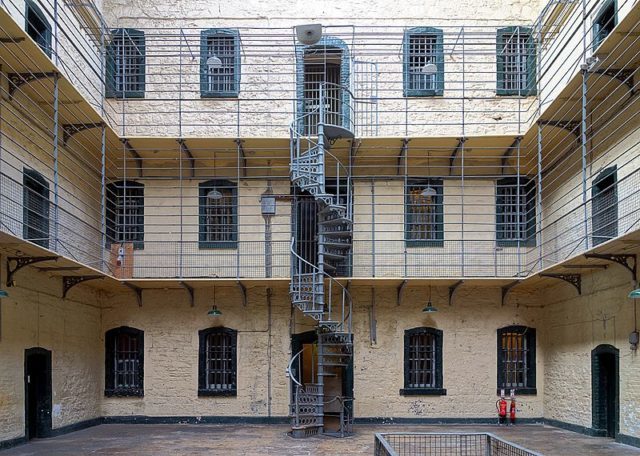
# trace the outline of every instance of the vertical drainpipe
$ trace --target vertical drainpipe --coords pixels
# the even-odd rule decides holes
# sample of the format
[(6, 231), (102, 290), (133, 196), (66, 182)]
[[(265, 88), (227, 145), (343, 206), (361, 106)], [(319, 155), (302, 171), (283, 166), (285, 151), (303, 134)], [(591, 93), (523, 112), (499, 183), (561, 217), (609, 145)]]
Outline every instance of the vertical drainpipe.
[(587, 92), (588, 70), (583, 68), (582, 73), (581, 114), (581, 156), (582, 178), (582, 198), (584, 225), (584, 249), (588, 251), (589, 245), (588, 215), (587, 204), (588, 199), (587, 196), (587, 122)]
[[(272, 257), (272, 219), (275, 214), (275, 197), (273, 196), (272, 181), (268, 179), (267, 184), (267, 189), (261, 194), (261, 210), (264, 221), (264, 228), (265, 232), (264, 236), (265, 246), (264, 252), (265, 272), (265, 277), (268, 278), (272, 277), (273, 258)], [(271, 166), (269, 162), (268, 166)]]
[(372, 256), (372, 277), (376, 277), (376, 247), (375, 226), (376, 220), (375, 215), (375, 182), (372, 178), (370, 185), (371, 185), (370, 192), (371, 190), (371, 234)]
[[(101, 243), (100, 247), (101, 257), (101, 270), (107, 270), (105, 262), (106, 230), (106, 193), (105, 189), (106, 179), (106, 123), (103, 121), (101, 129), (101, 177), (100, 200), (100, 211)], [(104, 105), (105, 95), (105, 61), (106, 57), (105, 46), (105, 31), (102, 19), (100, 22), (100, 47), (99, 51), (100, 59), (100, 88), (101, 92), (99, 97), (100, 101), (100, 112), (102, 119), (105, 119), (105, 109)]]
[(266, 290), (267, 296), (268, 318), (268, 337), (267, 356), (268, 360), (267, 385), (267, 405), (268, 417), (271, 418), (272, 414), (272, 290), (269, 286)]
[(542, 128), (539, 121), (537, 124), (537, 201), (537, 208), (538, 216), (537, 220), (538, 228), (537, 226), (538, 260), (538, 267), (543, 270), (543, 252), (542, 221)]

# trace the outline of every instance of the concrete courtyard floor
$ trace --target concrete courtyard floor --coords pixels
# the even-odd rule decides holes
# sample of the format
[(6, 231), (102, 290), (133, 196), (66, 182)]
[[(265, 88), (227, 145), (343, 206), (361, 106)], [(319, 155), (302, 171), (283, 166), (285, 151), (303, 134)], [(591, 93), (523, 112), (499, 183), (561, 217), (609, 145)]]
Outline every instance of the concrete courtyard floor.
[(566, 456), (583, 455), (613, 456), (640, 455), (640, 449), (616, 443), (610, 439), (591, 437), (543, 425), (524, 425), (513, 427), (481, 426), (471, 425), (464, 426), (378, 425), (359, 425), (355, 427), (356, 435), (343, 439), (320, 437), (293, 440), (285, 434), (289, 427), (282, 425), (152, 425), (148, 424), (130, 425), (106, 424), (48, 439), (34, 440), (27, 444), (0, 452), (0, 456), (29, 455), (130, 455), (227, 455), (373, 455), (374, 432), (491, 432), (505, 439), (548, 456), (557, 455)]

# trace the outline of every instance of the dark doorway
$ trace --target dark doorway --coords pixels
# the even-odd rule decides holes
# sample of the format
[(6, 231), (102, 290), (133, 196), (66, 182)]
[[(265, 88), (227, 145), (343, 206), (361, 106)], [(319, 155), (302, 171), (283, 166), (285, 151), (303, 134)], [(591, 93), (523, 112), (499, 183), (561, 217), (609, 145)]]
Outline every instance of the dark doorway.
[(52, 401), (51, 356), (51, 351), (38, 347), (25, 350), (25, 437), (29, 439), (47, 437), (51, 435), (52, 423), (51, 417)]
[(304, 56), (304, 112), (305, 116), (304, 125), (304, 135), (316, 135), (319, 120), (320, 94), (320, 88), (323, 83), (328, 83), (325, 87), (325, 123), (337, 125), (342, 125), (342, 110), (343, 106), (341, 84), (341, 67), (343, 55), (341, 48), (323, 47), (318, 49), (308, 49)]
[(615, 438), (619, 428), (619, 350), (611, 345), (604, 344), (597, 347), (592, 351), (592, 426), (603, 435), (613, 438)]

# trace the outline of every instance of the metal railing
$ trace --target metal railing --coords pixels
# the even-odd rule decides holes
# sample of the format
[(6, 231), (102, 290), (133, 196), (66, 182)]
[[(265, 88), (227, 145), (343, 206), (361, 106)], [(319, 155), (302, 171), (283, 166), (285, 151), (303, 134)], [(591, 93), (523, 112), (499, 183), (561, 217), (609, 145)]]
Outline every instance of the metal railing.
[(500, 438), (490, 433), (376, 433), (374, 440), (374, 456), (381, 456), (542, 456), (541, 454), (524, 448)]

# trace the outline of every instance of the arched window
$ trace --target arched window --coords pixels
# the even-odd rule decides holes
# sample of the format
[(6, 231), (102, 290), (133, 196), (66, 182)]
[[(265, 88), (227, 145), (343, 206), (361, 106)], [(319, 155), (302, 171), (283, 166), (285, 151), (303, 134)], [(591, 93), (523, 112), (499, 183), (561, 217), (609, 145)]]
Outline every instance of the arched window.
[(536, 332), (534, 328), (523, 326), (508, 326), (497, 330), (497, 357), (498, 361), (497, 372), (497, 390), (504, 389), (507, 396), (512, 388), (519, 394), (536, 394)]
[(236, 248), (238, 238), (237, 215), (237, 184), (226, 180), (212, 180), (199, 184), (199, 248)]
[(198, 395), (203, 396), (235, 396), (237, 392), (237, 330), (221, 327), (216, 327), (199, 331), (199, 356)]
[(419, 327), (404, 331), (404, 388), (399, 392), (403, 395), (445, 395), (446, 391), (443, 387), (442, 330), (428, 327)]
[(23, 238), (41, 246), (45, 248), (49, 248), (49, 208), (50, 204), (49, 193), (49, 185), (46, 179), (37, 171), (25, 168), (23, 171)]
[(105, 337), (105, 396), (144, 396), (144, 331), (137, 329), (123, 326), (107, 331)]

